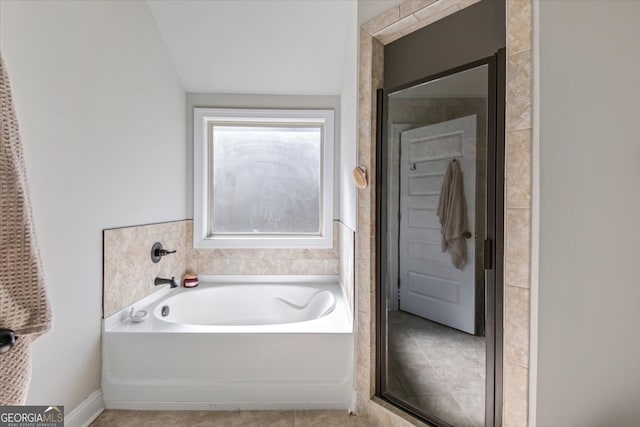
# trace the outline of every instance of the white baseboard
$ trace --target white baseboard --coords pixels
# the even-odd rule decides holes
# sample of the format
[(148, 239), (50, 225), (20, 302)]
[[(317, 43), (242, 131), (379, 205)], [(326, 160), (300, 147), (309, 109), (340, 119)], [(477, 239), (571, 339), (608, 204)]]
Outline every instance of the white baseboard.
[(97, 390), (91, 394), (91, 395), (65, 416), (65, 427), (87, 427), (104, 411), (105, 407), (101, 390)]

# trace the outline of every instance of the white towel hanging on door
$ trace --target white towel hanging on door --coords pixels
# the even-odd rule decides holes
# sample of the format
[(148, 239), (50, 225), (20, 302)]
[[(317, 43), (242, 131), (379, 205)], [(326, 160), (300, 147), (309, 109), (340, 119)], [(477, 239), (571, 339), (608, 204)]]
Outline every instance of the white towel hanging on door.
[(442, 240), (441, 247), (443, 252), (448, 251), (451, 257), (452, 263), (457, 269), (462, 269), (466, 263), (467, 259), (467, 245), (465, 235), (468, 231), (468, 221), (467, 206), (464, 191), (462, 172), (458, 161), (455, 159), (449, 162), (442, 185), (438, 207), (438, 215), (441, 226)]

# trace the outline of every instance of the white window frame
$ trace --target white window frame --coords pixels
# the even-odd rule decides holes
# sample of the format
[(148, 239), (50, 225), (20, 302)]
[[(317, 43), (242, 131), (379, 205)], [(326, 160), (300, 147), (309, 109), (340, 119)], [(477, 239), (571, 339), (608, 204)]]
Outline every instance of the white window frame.
[[(194, 203), (193, 244), (195, 248), (333, 248), (334, 152), (334, 111), (329, 109), (250, 109), (228, 108), (193, 108), (194, 164)], [(214, 164), (209, 161), (212, 147), (209, 141), (209, 129), (217, 122), (223, 123), (236, 122), (243, 124), (259, 123), (298, 124), (318, 124), (322, 128), (321, 149), (321, 170), (322, 174), (320, 195), (321, 199), (320, 230), (319, 234), (288, 234), (284, 235), (264, 234), (212, 235), (210, 231), (209, 216), (210, 202), (210, 169)]]

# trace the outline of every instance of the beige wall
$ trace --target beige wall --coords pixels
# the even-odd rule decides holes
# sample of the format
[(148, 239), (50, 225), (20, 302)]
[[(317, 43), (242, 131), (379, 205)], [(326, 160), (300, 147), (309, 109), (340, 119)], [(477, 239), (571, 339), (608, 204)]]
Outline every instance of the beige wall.
[(540, 243), (539, 336), (537, 412), (537, 426), (637, 426), (640, 422), (640, 277), (638, 273), (640, 230), (640, 135), (637, 124), (640, 113), (640, 48), (640, 1), (540, 1)]

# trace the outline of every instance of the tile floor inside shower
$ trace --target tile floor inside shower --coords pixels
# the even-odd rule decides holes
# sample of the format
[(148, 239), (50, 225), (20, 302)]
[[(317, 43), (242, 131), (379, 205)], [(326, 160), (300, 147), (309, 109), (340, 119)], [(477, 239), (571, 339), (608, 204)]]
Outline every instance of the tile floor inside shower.
[(402, 311), (393, 311), (388, 313), (388, 388), (391, 394), (424, 411), (448, 422), (456, 427), (484, 427), (485, 350), (485, 338), (471, 335)]

